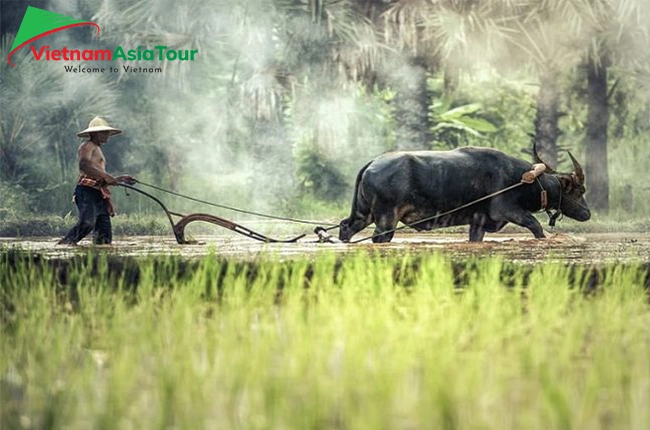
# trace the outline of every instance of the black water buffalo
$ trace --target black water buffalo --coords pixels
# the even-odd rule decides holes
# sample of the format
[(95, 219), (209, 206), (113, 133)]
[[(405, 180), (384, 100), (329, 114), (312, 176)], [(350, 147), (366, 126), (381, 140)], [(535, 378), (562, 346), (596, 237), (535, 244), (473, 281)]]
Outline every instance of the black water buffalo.
[[(535, 182), (524, 184), (504, 193), (461, 210), (435, 219), (417, 222), (454, 209), (520, 182), (524, 173), (531, 170), (532, 164), (491, 148), (465, 147), (449, 151), (432, 151), (398, 152), (384, 154), (367, 163), (357, 175), (351, 215), (340, 223), (339, 239), (347, 243), (352, 236), (374, 222), (376, 227), (373, 242), (389, 242), (393, 236), (393, 230), (399, 221), (421, 231), (441, 227), (459, 225), (470, 225), (469, 241), (482, 241), (486, 232), (497, 232), (509, 222), (528, 228), (538, 240), (545, 237), (542, 227), (532, 213), (544, 209), (554, 209), (575, 220), (584, 221), (590, 219), (590, 212), (583, 197), (585, 191), (583, 169), (569, 152), (574, 165), (574, 172), (569, 174), (556, 173), (546, 164), (546, 171)], [(542, 189), (547, 191), (547, 208), (542, 207)], [(537, 161), (541, 162), (535, 149), (534, 154)]]

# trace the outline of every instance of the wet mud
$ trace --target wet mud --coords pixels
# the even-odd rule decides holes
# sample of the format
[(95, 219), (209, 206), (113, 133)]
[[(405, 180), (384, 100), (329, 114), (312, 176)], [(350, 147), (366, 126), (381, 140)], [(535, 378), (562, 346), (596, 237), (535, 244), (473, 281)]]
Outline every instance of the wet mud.
[(266, 244), (241, 236), (228, 234), (196, 237), (198, 244), (179, 246), (172, 237), (158, 236), (118, 237), (111, 246), (94, 246), (88, 241), (82, 241), (77, 247), (56, 245), (59, 238), (0, 238), (0, 248), (4, 250), (11, 249), (27, 250), (38, 254), (45, 258), (69, 258), (92, 250), (117, 256), (134, 257), (171, 255), (190, 258), (213, 254), (218, 256), (252, 261), (262, 256), (273, 255), (282, 258), (310, 257), (323, 253), (345, 254), (359, 251), (392, 255), (415, 255), (440, 252), (460, 260), (471, 257), (500, 256), (508, 261), (532, 264), (547, 261), (553, 261), (584, 265), (618, 262), (650, 263), (650, 233), (609, 233), (555, 234), (544, 240), (535, 240), (528, 233), (495, 235), (488, 236), (483, 243), (469, 243), (466, 234), (443, 234), (439, 233), (419, 234), (402, 233), (387, 244), (374, 244), (368, 241), (357, 244), (331, 243), (319, 243), (315, 235), (308, 236), (296, 243), (284, 243)]

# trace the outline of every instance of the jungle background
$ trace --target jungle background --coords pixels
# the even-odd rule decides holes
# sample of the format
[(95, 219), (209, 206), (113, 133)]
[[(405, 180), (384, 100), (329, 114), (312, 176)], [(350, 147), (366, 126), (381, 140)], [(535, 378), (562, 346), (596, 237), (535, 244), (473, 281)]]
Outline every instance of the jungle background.
[[(85, 49), (105, 49), (165, 46), (175, 49), (198, 49), (197, 61), (134, 64), (149, 67), (163, 67), (163, 73), (66, 73), (63, 62), (35, 61), (26, 47), (11, 58), (18, 67), (0, 61), (0, 235), (58, 234), (73, 222), (76, 212), (70, 200), (77, 174), (76, 150), (81, 141), (76, 135), (97, 114), (125, 131), (104, 146), (110, 174), (130, 174), (145, 182), (222, 204), (287, 216), (340, 219), (348, 215), (356, 173), (369, 159), (390, 150), (447, 149), (468, 145), (490, 146), (530, 161), (533, 140), (545, 160), (562, 171), (572, 170), (565, 150), (573, 152), (587, 172), (587, 199), (597, 219), (647, 222), (650, 203), (647, 164), (650, 159), (650, 2), (639, 0), (188, 0), (180, 2), (169, 0), (1, 0), (1, 52), (6, 59), (28, 5), (100, 24), (99, 37), (89, 28), (70, 29), (39, 40), (33, 45)], [(151, 232), (160, 210), (145, 198), (113, 190), (119, 212), (139, 227), (130, 232)], [(207, 210), (192, 202), (165, 199), (174, 210), (212, 212), (238, 220), (237, 214)]]

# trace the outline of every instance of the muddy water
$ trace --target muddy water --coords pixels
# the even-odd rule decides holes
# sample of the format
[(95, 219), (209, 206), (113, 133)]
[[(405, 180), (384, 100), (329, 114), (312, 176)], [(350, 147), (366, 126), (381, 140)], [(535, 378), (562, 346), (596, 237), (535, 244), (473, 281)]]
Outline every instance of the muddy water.
[(599, 264), (607, 262), (650, 262), (650, 233), (606, 233), (556, 234), (545, 240), (533, 240), (529, 233), (490, 235), (481, 243), (468, 243), (466, 234), (446, 234), (442, 233), (414, 234), (405, 233), (397, 235), (390, 244), (374, 244), (365, 242), (360, 244), (318, 243), (315, 235), (308, 236), (296, 243), (284, 244), (265, 244), (245, 237), (228, 234), (197, 237), (198, 245), (178, 245), (172, 237), (117, 237), (113, 245), (93, 247), (88, 241), (83, 241), (76, 247), (56, 245), (58, 238), (0, 238), (0, 249), (19, 248), (33, 251), (50, 258), (63, 258), (93, 250), (124, 256), (173, 255), (188, 257), (196, 257), (212, 253), (223, 256), (247, 260), (270, 254), (286, 258), (292, 258), (315, 255), (319, 253), (376, 252), (397, 255), (408, 253), (412, 254), (442, 252), (458, 259), (475, 256), (502, 256), (510, 261), (532, 263), (550, 260), (581, 264)]

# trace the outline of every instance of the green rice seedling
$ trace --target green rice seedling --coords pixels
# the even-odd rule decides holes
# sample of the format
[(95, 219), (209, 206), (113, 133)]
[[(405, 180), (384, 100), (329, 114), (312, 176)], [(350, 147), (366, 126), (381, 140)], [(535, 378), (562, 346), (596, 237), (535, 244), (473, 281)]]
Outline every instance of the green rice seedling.
[(372, 429), (507, 428), (646, 428), (650, 423), (650, 311), (647, 298), (647, 266), (618, 264), (601, 268), (565, 266), (554, 262), (535, 266), (516, 265), (498, 258), (474, 258), (460, 263), (440, 254), (408, 254), (399, 257), (361, 252), (343, 256), (322, 253), (314, 258), (283, 261), (269, 254), (253, 262), (226, 260), (214, 254), (190, 261), (172, 257), (133, 259), (95, 253), (69, 260), (48, 260), (16, 252), (0, 254), (1, 307), (0, 346), (1, 428), (205, 428), (288, 429), (321, 428)]

